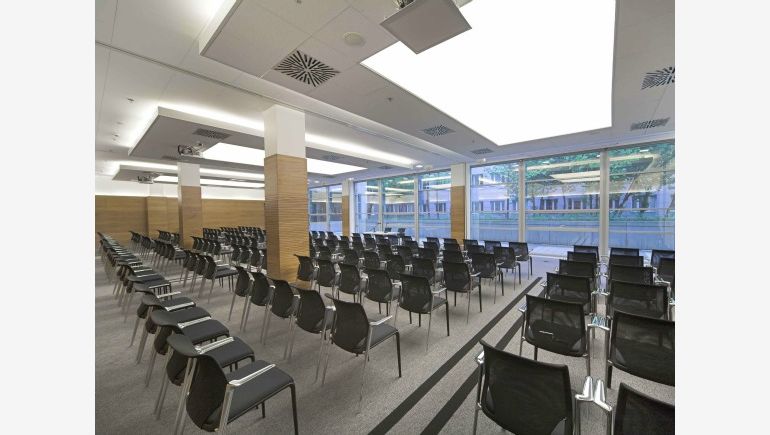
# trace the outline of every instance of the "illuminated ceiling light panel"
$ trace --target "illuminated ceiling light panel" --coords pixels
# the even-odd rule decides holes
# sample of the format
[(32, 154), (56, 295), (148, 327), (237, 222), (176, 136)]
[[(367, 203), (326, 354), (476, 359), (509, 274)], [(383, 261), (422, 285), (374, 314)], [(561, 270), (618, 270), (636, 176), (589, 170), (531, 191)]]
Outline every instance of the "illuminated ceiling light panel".
[(449, 179), (452, 177), (448, 175), (446, 176), (426, 177), (425, 177), (421, 179), (423, 182), (428, 181), (435, 181)]
[(201, 168), (200, 171), (201, 175), (218, 176), (234, 178), (239, 178), (253, 180), (264, 180), (264, 174), (260, 174), (244, 172), (232, 171), (215, 169)]
[[(265, 187), (263, 183), (256, 183), (237, 181), (210, 179), (201, 178), (200, 183), (203, 185), (217, 186), (232, 187), (261, 188)], [(163, 175), (155, 178), (154, 181), (158, 182), (173, 183), (178, 183), (178, 176), (169, 176)]]
[(499, 145), (515, 143), (602, 128), (611, 126), (611, 109), (615, 5), (614, 0), (596, 0), (588, 2), (576, 2), (572, 0), (532, 1), (527, 2), (480, 0), (468, 3), (460, 10), (473, 28), (418, 55), (399, 42), (364, 60), (362, 64)]
[(590, 178), (595, 177), (600, 177), (600, 173), (599, 169), (594, 171), (590, 171), (567, 173), (555, 174), (551, 174), (550, 176), (561, 181), (564, 181), (572, 179)]
[(390, 187), (386, 187), (385, 189), (386, 191), (399, 192), (412, 192), (415, 190), (411, 189), (409, 189)]
[[(225, 143), (219, 143), (200, 154), (206, 159), (261, 166), (264, 166), (265, 152), (263, 150)], [(365, 168), (356, 166), (314, 159), (307, 159), (307, 172), (328, 175), (334, 175), (366, 169)]]
[(385, 152), (337, 139), (310, 133), (306, 133), (305, 138), (308, 147), (312, 147), (311, 143), (319, 146), (329, 151), (338, 151), (356, 157), (375, 160), (380, 162), (393, 164), (398, 166), (411, 167), (417, 161), (399, 155)]

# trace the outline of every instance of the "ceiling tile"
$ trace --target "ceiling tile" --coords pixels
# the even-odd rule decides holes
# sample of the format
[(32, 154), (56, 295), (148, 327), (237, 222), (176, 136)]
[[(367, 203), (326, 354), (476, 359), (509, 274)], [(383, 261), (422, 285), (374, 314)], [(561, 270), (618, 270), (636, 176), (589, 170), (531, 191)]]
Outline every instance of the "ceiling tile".
[(280, 17), (285, 21), (309, 33), (313, 33), (322, 27), (349, 6), (345, 0), (304, 0), (300, 2), (291, 0), (245, 0), (245, 2), (255, 2)]
[(115, 13), (117, 5), (117, 0), (97, 0), (95, 7), (95, 34), (96, 40), (107, 43), (111, 42), (114, 23)]
[[(386, 31), (378, 24), (374, 24), (353, 8), (348, 8), (325, 26), (314, 34), (314, 37), (336, 50), (344, 54), (357, 63), (362, 60), (396, 42), (395, 38)], [(347, 32), (357, 32), (365, 38), (365, 44), (361, 46), (352, 46), (344, 42), (343, 35)]]

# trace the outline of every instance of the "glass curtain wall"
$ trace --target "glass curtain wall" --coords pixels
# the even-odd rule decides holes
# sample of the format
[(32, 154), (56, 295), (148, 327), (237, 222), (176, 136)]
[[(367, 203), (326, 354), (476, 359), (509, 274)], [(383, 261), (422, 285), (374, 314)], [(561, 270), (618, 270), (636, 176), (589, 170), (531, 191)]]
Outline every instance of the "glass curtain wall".
[(610, 150), (608, 154), (609, 160), (609, 246), (635, 248), (643, 250), (660, 249), (674, 249), (675, 193), (675, 153), (673, 143), (667, 142), (646, 146), (641, 146)]
[(310, 231), (326, 231), (341, 232), (342, 211), (341, 202), (341, 185), (333, 185), (308, 189), (308, 199), (309, 227)]
[(450, 201), (451, 173), (448, 171), (437, 172), (419, 175), (418, 197), (419, 205), (418, 228), (419, 238), (433, 237), (446, 238), (450, 237)]
[(470, 233), (471, 239), (499, 241), (518, 241), (519, 177), (519, 164), (514, 162), (476, 167), (471, 168), (471, 215)]
[(526, 241), (531, 244), (558, 245), (568, 246), (575, 245), (599, 245), (599, 209), (600, 155), (596, 152), (556, 156), (526, 161), (525, 183)]
[(416, 236), (415, 221), (415, 177), (412, 175), (382, 179), (382, 186), (383, 190), (382, 194), (384, 207), (383, 212), (383, 231), (398, 231), (403, 228), (405, 234), (414, 237)]
[(356, 182), (354, 186), (355, 216), (355, 232), (373, 232), (381, 230), (379, 214), (380, 212), (380, 191), (379, 180), (366, 180), (368, 181)]

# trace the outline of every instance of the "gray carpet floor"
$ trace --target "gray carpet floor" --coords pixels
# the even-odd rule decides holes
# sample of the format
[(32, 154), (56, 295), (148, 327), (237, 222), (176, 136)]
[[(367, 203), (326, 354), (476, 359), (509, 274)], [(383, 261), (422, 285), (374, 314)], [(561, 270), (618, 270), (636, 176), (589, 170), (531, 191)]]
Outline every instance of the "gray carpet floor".
[[(401, 337), (403, 377), (397, 377), (395, 340), (389, 340), (374, 349), (366, 369), (363, 410), (357, 413), (363, 359), (332, 346), (325, 385), (315, 379), (320, 337), (297, 330), (291, 361), (282, 359), (288, 332), (288, 321), (273, 317), (266, 345), (259, 344), (264, 310), (252, 308), (246, 331), (238, 332), (244, 300), (237, 299), (231, 322), (227, 320), (233, 294), (216, 284), (210, 304), (205, 297), (197, 303), (254, 349), (257, 358), (272, 362), (292, 376), (296, 382), (300, 433), (312, 434), (369, 433), (376, 429), (395, 434), (429, 433), (468, 434), (472, 432), (475, 383), (468, 389), (476, 368), (474, 357), (481, 351), (477, 342), (429, 388), (422, 385), (456, 354), (480, 331), (529, 287), (529, 294), (539, 294), (542, 288), (535, 280), (557, 265), (558, 259), (536, 256), (533, 276), (528, 280), (525, 267), (520, 285), (511, 273), (505, 275), (505, 296), (498, 293), (494, 304), (492, 284), (485, 284), (482, 291), (483, 313), (478, 311), (478, 296), (474, 294), (468, 324), (466, 320), (467, 298), (461, 294), (453, 307), (450, 293), (450, 337), (446, 336), (444, 309), (437, 310), (434, 318), (429, 351), (425, 349), (427, 317), (418, 328), (416, 316), (410, 325), (408, 312), (400, 311), (397, 324)], [(170, 385), (161, 418), (156, 421), (152, 413), (163, 375), (163, 358), (157, 359), (149, 387), (143, 385), (152, 346), (147, 345), (141, 364), (135, 364), (139, 332), (132, 348), (129, 343), (135, 319), (135, 306), (130, 308), (128, 320), (124, 321), (98, 257), (96, 263), (95, 314), (95, 421), (96, 433), (125, 434), (171, 434), (179, 396), (179, 387)], [(267, 416), (263, 419), (260, 411), (251, 411), (229, 426), (230, 433), (255, 433), (275, 434), (292, 433), (290, 392), (286, 390), (267, 401)], [(674, 403), (674, 388), (658, 384), (615, 370), (613, 374), (613, 389), (607, 392), (607, 401), (614, 405), (618, 385), (622, 382), (669, 403)], [(482, 338), (493, 345), (504, 339), (506, 351), (518, 352), (520, 331), (511, 329), (522, 314), (516, 309), (521, 299)], [(584, 359), (566, 357), (540, 350), (538, 360), (568, 365), (573, 389), (581, 390), (586, 371)], [(606, 421), (602, 411), (588, 403), (581, 412), (583, 434), (604, 434)], [(604, 334), (598, 331), (593, 342), (592, 374), (594, 378), (604, 378)], [(478, 433), (501, 433), (500, 428), (480, 413)], [(417, 390), (420, 398), (408, 409), (400, 405)], [(378, 313), (378, 304), (365, 300), (364, 305), (368, 313)], [(202, 433), (188, 418), (185, 433)], [(166, 275), (173, 279), (178, 277), (180, 269), (172, 267)], [(533, 357), (533, 349), (525, 342), (523, 355)], [(197, 293), (189, 293), (176, 284), (173, 288), (197, 299)], [(395, 412), (401, 417), (392, 419)]]

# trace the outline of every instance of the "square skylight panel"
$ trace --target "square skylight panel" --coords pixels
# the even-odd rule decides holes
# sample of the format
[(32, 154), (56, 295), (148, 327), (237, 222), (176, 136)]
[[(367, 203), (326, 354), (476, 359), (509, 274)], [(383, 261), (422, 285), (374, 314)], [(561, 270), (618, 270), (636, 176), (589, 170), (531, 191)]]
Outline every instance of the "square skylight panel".
[(504, 0), (474, 0), (460, 9), (473, 28), (418, 55), (399, 42), (364, 60), (362, 64), (499, 145), (504, 145), (597, 129), (611, 126), (615, 0), (592, 0), (585, 2), (562, 0), (536, 1)]

